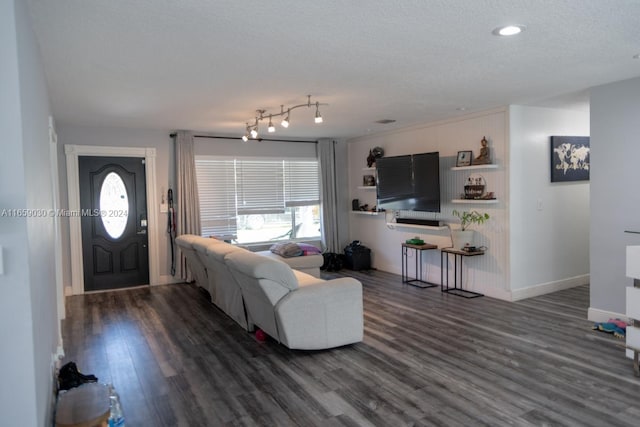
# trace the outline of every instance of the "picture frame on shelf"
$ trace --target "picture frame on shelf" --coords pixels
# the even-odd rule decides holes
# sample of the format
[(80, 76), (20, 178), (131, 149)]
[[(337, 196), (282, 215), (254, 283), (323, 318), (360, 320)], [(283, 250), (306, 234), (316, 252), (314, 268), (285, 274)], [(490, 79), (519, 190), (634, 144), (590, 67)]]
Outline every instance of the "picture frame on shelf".
[(471, 150), (467, 150), (469, 151), (458, 151), (456, 162), (456, 167), (460, 167), (469, 166), (472, 164), (473, 154)]

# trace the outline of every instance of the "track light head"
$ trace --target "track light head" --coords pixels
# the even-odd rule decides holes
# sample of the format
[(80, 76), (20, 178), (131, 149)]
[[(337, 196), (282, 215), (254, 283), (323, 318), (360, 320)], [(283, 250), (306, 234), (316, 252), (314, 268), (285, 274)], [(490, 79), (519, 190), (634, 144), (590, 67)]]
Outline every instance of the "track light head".
[(272, 122), (272, 117), (273, 116), (269, 115), (269, 121), (268, 128), (268, 132), (271, 133), (275, 132), (276, 129), (275, 128)]
[(243, 135), (242, 138), (243, 142), (247, 142), (249, 138), (248, 138), (247, 134)]
[(253, 128), (250, 132), (251, 136), (253, 139), (257, 138), (258, 135), (257, 126)]
[(286, 115), (281, 122), (281, 126), (285, 128), (288, 128), (290, 123), (289, 122), (289, 111), (288, 109)]
[(316, 124), (322, 123), (323, 121), (323, 119), (319, 111), (319, 102), (316, 102), (316, 111), (314, 120)]

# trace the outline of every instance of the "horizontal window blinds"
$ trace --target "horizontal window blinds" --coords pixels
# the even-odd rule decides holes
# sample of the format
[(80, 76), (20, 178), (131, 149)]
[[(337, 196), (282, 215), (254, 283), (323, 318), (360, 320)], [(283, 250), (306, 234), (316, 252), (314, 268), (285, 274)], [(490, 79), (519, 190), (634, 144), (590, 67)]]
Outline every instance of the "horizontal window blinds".
[(196, 174), (200, 204), (200, 208), (202, 235), (207, 236), (213, 235), (224, 238), (235, 239), (237, 235), (236, 188), (235, 177), (235, 160), (205, 160), (196, 158)]
[(283, 161), (264, 161), (236, 160), (237, 180), (237, 211), (239, 215), (264, 214), (271, 214), (284, 213), (285, 209), (284, 196), (284, 182)]
[(287, 207), (316, 205), (320, 203), (319, 176), (318, 161), (284, 161), (285, 175), (285, 204)]

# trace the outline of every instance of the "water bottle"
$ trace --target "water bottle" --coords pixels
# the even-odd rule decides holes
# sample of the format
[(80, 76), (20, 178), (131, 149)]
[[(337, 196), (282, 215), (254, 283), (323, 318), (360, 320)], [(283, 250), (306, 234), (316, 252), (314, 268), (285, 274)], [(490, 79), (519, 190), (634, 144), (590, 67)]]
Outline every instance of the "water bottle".
[(125, 422), (124, 415), (123, 413), (119, 396), (114, 387), (110, 383), (109, 386), (110, 410), (110, 415), (108, 419), (108, 427), (125, 427)]

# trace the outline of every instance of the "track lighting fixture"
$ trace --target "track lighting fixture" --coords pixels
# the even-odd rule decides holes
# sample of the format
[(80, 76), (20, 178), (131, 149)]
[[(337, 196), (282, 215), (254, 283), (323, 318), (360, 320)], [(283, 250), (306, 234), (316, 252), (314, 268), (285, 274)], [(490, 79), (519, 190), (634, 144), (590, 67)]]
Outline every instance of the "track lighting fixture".
[(323, 122), (323, 118), (318, 107), (327, 105), (329, 104), (317, 102), (313, 103), (311, 101), (311, 95), (307, 95), (308, 98), (306, 103), (296, 105), (289, 107), (285, 110), (284, 105), (281, 105), (281, 111), (278, 113), (268, 113), (263, 109), (256, 110), (256, 115), (254, 123), (252, 125), (246, 124), (246, 133), (242, 138), (245, 142), (251, 135), (251, 138), (256, 139), (258, 134), (258, 127), (260, 121), (268, 119), (268, 132), (272, 134), (276, 130), (272, 120), (275, 117), (283, 117), (281, 124), (283, 128), (288, 128), (290, 123), (290, 112), (295, 109), (303, 107), (311, 108), (314, 104), (316, 109), (315, 113), (314, 122), (318, 124)]

